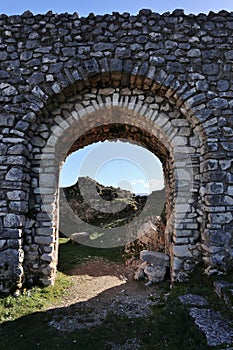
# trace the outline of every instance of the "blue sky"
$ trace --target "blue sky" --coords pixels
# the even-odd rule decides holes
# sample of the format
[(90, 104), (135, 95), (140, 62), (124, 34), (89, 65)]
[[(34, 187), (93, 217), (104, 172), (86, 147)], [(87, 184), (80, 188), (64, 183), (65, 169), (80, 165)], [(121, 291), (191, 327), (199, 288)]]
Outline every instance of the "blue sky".
[(62, 186), (68, 186), (76, 182), (79, 176), (88, 176), (103, 184), (116, 187), (120, 187), (135, 193), (149, 193), (154, 190), (158, 190), (164, 188), (163, 174), (161, 162), (152, 153), (140, 146), (134, 144), (119, 142), (121, 141), (113, 142), (106, 141), (90, 145), (70, 155), (67, 159), (62, 169), (60, 182)]
[(233, 10), (233, 0), (164, 0), (160, 1), (152, 0), (126, 0), (128, 1), (116, 0), (107, 1), (105, 0), (86, 0), (82, 1), (74, 0), (68, 0), (64, 1), (60, 0), (44, 0), (40, 1), (16, 0), (0, 0), (0, 12), (7, 14), (20, 14), (26, 10), (31, 10), (34, 14), (41, 13), (46, 13), (49, 9), (57, 13), (68, 12), (72, 13), (77, 11), (81, 16), (85, 16), (91, 12), (98, 14), (110, 13), (114, 11), (121, 12), (129, 12), (135, 15), (142, 8), (149, 8), (156, 12), (161, 13), (168, 11), (172, 11), (177, 8), (183, 8), (188, 15), (188, 13), (209, 12), (210, 10), (217, 11), (223, 9), (227, 9), (229, 12)]
[[(119, 186), (137, 193), (146, 193), (163, 187), (163, 177), (161, 165), (157, 158), (149, 152), (140, 147), (133, 145), (107, 142), (89, 146), (71, 155), (67, 160), (62, 170), (60, 182), (62, 186), (67, 186), (73, 184), (79, 176), (89, 175), (101, 183), (108, 185)], [(101, 14), (116, 12), (129, 12), (132, 14), (137, 14), (141, 8), (148, 8), (158, 13), (171, 12), (177, 8), (184, 9), (186, 14), (192, 13), (196, 14), (201, 12), (218, 11), (222, 9), (233, 11), (233, 0), (164, 0), (160, 1), (152, 0), (113, 0), (109, 1), (103, 0), (86, 0), (82, 1), (72, 0), (44, 0), (40, 1), (16, 0), (0, 0), (0, 13), (10, 14), (21, 14), (28, 9), (35, 14), (41, 13), (45, 13), (51, 10), (55, 13), (60, 13), (67, 12), (71, 13), (76, 12), (81, 16), (86, 16), (90, 13)]]

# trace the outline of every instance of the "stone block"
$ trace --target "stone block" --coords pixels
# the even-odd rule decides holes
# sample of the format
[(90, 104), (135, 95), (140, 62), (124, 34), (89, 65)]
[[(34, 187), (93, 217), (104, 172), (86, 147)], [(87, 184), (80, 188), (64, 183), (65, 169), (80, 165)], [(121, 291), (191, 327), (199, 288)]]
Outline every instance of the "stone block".
[(34, 239), (35, 243), (43, 245), (50, 245), (53, 241), (53, 237), (51, 236), (36, 236)]
[(11, 213), (8, 213), (4, 218), (4, 226), (7, 228), (15, 228), (23, 226), (24, 222), (25, 222), (25, 218), (23, 216)]
[(192, 256), (192, 254), (189, 249), (189, 245), (173, 245), (173, 251), (175, 256), (180, 258), (189, 257), (191, 258)]
[(41, 175), (40, 173), (39, 181), (40, 187), (45, 188), (55, 188), (57, 183), (57, 178), (55, 174), (53, 173), (42, 173)]
[(191, 49), (187, 52), (187, 56), (192, 58), (199, 57), (201, 56), (201, 52), (200, 49)]
[(35, 74), (34, 72), (28, 80), (28, 83), (32, 85), (36, 85), (42, 83), (44, 80), (44, 74), (39, 72), (35, 72)]
[(149, 281), (148, 282), (146, 285), (148, 286), (152, 283), (160, 282), (164, 280), (166, 272), (166, 268), (165, 266), (157, 265), (155, 266), (147, 266), (144, 271), (145, 275), (147, 276)]
[(40, 236), (52, 236), (53, 234), (53, 229), (49, 227), (41, 227), (36, 229), (36, 233)]
[(211, 64), (204, 64), (202, 69), (203, 73), (203, 74), (213, 76), (211, 75), (216, 75), (218, 74), (220, 69), (219, 65), (214, 63), (209, 63)]
[(209, 217), (212, 223), (225, 224), (231, 222), (233, 219), (232, 213), (228, 212), (230, 213), (226, 212), (228, 213), (217, 213), (209, 214)]
[(17, 229), (5, 228), (0, 231), (0, 237), (6, 239), (16, 239), (22, 237), (22, 229)]
[(224, 187), (223, 183), (212, 182), (207, 184), (206, 189), (207, 194), (222, 194), (224, 191)]
[(226, 247), (229, 243), (231, 238), (231, 233), (224, 230), (219, 229), (217, 230), (205, 230), (203, 234), (202, 233), (202, 237), (206, 243), (208, 242), (209, 244), (218, 246), (222, 246), (226, 245)]
[(168, 255), (164, 253), (151, 251), (145, 250), (144, 250), (140, 252), (140, 258), (141, 260), (150, 264), (154, 266), (158, 266), (159, 265), (167, 267), (169, 266), (169, 261), (170, 259)]
[(48, 254), (42, 254), (40, 258), (42, 261), (51, 262), (52, 260), (52, 256)]

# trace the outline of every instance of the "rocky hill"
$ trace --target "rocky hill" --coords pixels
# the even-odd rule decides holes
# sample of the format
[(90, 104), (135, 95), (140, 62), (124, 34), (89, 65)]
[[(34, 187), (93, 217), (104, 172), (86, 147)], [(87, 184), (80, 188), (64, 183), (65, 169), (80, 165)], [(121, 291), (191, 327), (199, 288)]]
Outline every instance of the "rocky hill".
[(139, 226), (140, 223), (145, 223), (148, 218), (160, 216), (164, 208), (165, 196), (165, 190), (155, 191), (148, 196), (137, 195), (128, 191), (110, 186), (104, 186), (89, 177), (80, 177), (74, 185), (69, 187), (61, 188), (60, 209), (60, 231), (67, 235), (67, 231), (70, 234), (77, 232), (87, 231), (91, 234), (96, 234), (100, 233), (104, 230), (111, 230), (115, 228), (124, 227), (124, 230), (128, 230), (128, 234), (135, 236), (134, 228)]
[[(67, 203), (72, 210), (82, 221), (98, 227), (112, 226), (110, 227), (126, 224), (124, 223), (130, 221), (141, 213), (144, 208), (146, 210), (145, 215), (152, 216), (150, 215), (160, 216), (164, 208), (165, 194), (165, 190), (155, 191), (148, 196), (145, 195), (141, 196), (119, 188), (115, 188), (111, 186), (105, 186), (88, 177), (80, 177), (77, 182), (73, 186), (62, 188), (63, 192), (60, 202), (60, 224), (67, 220)], [(77, 232), (77, 226), (75, 230)]]

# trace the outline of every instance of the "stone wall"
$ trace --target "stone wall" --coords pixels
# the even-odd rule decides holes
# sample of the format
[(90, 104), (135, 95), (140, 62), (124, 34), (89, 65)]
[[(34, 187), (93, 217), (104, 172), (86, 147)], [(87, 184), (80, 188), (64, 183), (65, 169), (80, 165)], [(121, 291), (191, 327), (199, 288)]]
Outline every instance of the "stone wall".
[(192, 15), (186, 15), (180, 10), (162, 15), (143, 9), (136, 17), (127, 13), (98, 16), (91, 14), (86, 18), (79, 18), (77, 14), (54, 14), (34, 15), (28, 11), (19, 16), (0, 15), (0, 168), (0, 290), (6, 292), (27, 283), (49, 285), (55, 281), (58, 244), (58, 174), (63, 162), (68, 154), (92, 142), (121, 139), (139, 143), (156, 154), (163, 164), (166, 189), (166, 215), (165, 248), (171, 259), (171, 279), (181, 281), (187, 279), (197, 262), (203, 260), (209, 271), (225, 271), (233, 266), (233, 171), (232, 162), (233, 150), (232, 113), (233, 13), (226, 12)]

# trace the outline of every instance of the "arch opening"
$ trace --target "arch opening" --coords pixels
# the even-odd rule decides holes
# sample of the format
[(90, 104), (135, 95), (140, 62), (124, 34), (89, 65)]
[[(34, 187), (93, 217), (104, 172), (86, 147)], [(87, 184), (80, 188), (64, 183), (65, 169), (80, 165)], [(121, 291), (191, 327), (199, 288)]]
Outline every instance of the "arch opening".
[[(188, 127), (188, 123), (173, 104), (169, 105), (166, 99), (165, 108), (160, 100), (162, 108), (158, 110), (158, 104), (154, 104), (152, 98), (150, 103), (145, 103), (137, 96), (122, 96), (118, 93), (111, 96), (82, 96), (72, 97), (70, 101), (63, 104), (52, 112), (51, 116), (35, 133), (32, 144), (47, 132), (48, 136), (40, 150), (34, 148), (34, 162), (40, 162), (40, 173), (32, 175), (32, 181), (39, 186), (32, 186), (34, 202), (32, 207), (36, 208), (35, 219), (36, 225), (28, 231), (30, 237), (28, 245), (26, 236), (25, 243), (28, 247), (24, 250), (29, 253), (24, 260), (25, 272), (31, 268), (33, 279), (36, 275), (43, 284), (50, 283), (54, 277), (57, 260), (59, 193), (58, 183), (59, 175), (63, 162), (69, 154), (94, 142), (121, 140), (139, 144), (146, 148), (158, 157), (162, 163), (165, 181), (166, 207), (165, 251), (170, 256), (172, 279), (185, 280), (193, 268), (198, 255), (196, 243), (199, 238), (195, 206), (197, 202), (197, 192), (195, 188), (198, 179), (195, 177), (194, 164), (199, 155), (194, 153), (188, 138), (195, 138), (193, 129)], [(32, 262), (30, 258), (30, 241), (33, 237), (41, 252), (38, 256), (39, 263), (32, 268)], [(80, 101), (89, 101), (87, 106)], [(187, 135), (183, 136), (184, 127)], [(196, 254), (194, 259), (192, 251)], [(185, 239), (181, 238), (185, 235)]]
[[(138, 248), (159, 251), (165, 251), (165, 224), (166, 220), (164, 183), (162, 165), (158, 158), (144, 147), (139, 146), (135, 141), (130, 143), (122, 136), (129, 137), (130, 126), (128, 125), (123, 134), (123, 125), (109, 125), (109, 129), (114, 131), (114, 139), (111, 139), (111, 135), (108, 131), (111, 141), (105, 141), (92, 144), (77, 152), (76, 157), (72, 157), (72, 164), (77, 158), (80, 162), (71, 186), (63, 188), (60, 183), (61, 191), (65, 194), (60, 201), (60, 234), (64, 231), (68, 234), (67, 227), (69, 227), (69, 236), (72, 241), (89, 246), (104, 247), (127, 245), (128, 256), (139, 254)], [(67, 204), (78, 218), (76, 220), (68, 215)], [(74, 168), (74, 163), (67, 167), (66, 173), (70, 175), (71, 167)], [(117, 140), (117, 127), (119, 127), (121, 141)], [(99, 129), (100, 138), (103, 139), (103, 129)], [(122, 231), (125, 230), (125, 238), (121, 241)], [(112, 240), (108, 242), (107, 236), (112, 236)], [(115, 229), (114, 236), (110, 233), (113, 228)], [(76, 140), (76, 148), (81, 143)], [(83, 151), (83, 158), (78, 155)], [(66, 181), (64, 176), (63, 183)]]

